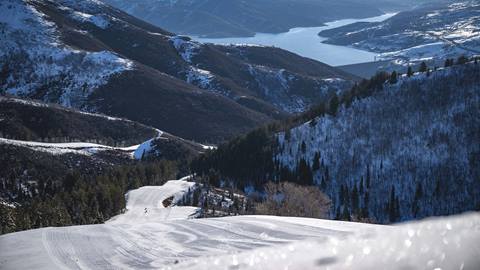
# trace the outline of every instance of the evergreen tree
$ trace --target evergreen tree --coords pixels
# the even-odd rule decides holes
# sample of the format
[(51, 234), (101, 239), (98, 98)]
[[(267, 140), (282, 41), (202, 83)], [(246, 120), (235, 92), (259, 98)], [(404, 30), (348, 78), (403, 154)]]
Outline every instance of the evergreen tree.
[(369, 217), (369, 192), (367, 191), (364, 196), (364, 199), (362, 211), (362, 217), (367, 218)]
[(316, 152), (313, 159), (312, 164), (312, 170), (314, 171), (318, 171), (320, 168), (320, 156), (319, 152)]
[(339, 192), (339, 197), (340, 205), (344, 205), (345, 203), (345, 195), (344, 186), (345, 185), (341, 184)]
[(453, 65), (453, 59), (446, 59), (445, 62), (444, 66), (447, 67), (449, 67)]
[(407, 75), (409, 77), (413, 76), (414, 72), (413, 74), (413, 70), (411, 66), (408, 66)]
[(197, 188), (193, 191), (192, 200), (192, 206), (198, 206), (200, 195), (200, 190), (201, 189)]
[(397, 73), (396, 71), (393, 71), (390, 76), (389, 83), (392, 84), (396, 84), (398, 82)]
[(419, 202), (423, 195), (423, 190), (422, 186), (420, 182), (418, 182), (416, 188), (414, 200), (412, 204), (412, 212), (414, 217), (418, 217), (417, 216), (420, 210)]
[(329, 105), (329, 114), (335, 116), (338, 110), (339, 104), (339, 100), (337, 96), (338, 95), (334, 95), (330, 100)]
[(347, 221), (351, 221), (351, 216), (349, 211), (347, 207), (345, 207), (344, 206), (342, 215), (341, 220)]
[(427, 71), (428, 67), (426, 63), (424, 62), (423, 61), (420, 65), (419, 70), (419, 72), (423, 73)]
[(359, 196), (358, 192), (357, 185), (354, 185), (354, 187), (351, 194), (351, 206), (354, 213), (358, 212), (359, 208)]
[(434, 196), (438, 198), (439, 196), (440, 198), (441, 193), (441, 189), (440, 178), (437, 178), (434, 192)]
[(313, 183), (313, 175), (310, 167), (306, 161), (302, 158), (299, 163), (297, 171), (298, 183), (302, 185), (312, 185)]
[(337, 207), (335, 217), (336, 220), (340, 220), (342, 219), (340, 207)]
[(398, 221), (399, 221), (401, 217), (400, 208), (398, 196), (395, 199), (395, 220)]
[(390, 222), (397, 222), (400, 216), (399, 207), (399, 202), (395, 192), (395, 188), (396, 187), (392, 186), (390, 197), (390, 199), (388, 203), (388, 207), (389, 217)]
[(369, 165), (367, 165), (367, 169), (366, 180), (366, 188), (369, 189), (370, 187), (371, 178), (370, 174), (370, 170)]
[(285, 132), (285, 139), (286, 141), (290, 141), (291, 135), (291, 130), (289, 129), (288, 128)]
[(467, 63), (468, 62), (468, 58), (464, 55), (461, 55), (457, 60), (457, 64), (459, 65), (463, 65)]
[[(324, 172), (326, 182), (330, 182), (329, 167), (327, 166), (325, 166), (325, 174)], [(323, 165), (322, 166), (323, 168)]]
[(327, 187), (326, 181), (324, 176), (322, 176), (321, 184), (320, 186), (323, 191), (325, 191)]
[(359, 193), (362, 194), (364, 193), (364, 184), (363, 175), (361, 178), (359, 189)]

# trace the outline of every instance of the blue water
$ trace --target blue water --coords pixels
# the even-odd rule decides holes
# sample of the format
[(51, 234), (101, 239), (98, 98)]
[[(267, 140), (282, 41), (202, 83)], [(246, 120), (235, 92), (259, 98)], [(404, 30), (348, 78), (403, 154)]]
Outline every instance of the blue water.
[(310, 27), (294, 28), (284, 33), (276, 34), (258, 33), (252, 37), (228, 38), (207, 38), (191, 37), (201, 42), (220, 44), (253, 44), (277, 47), (291, 51), (305, 57), (307, 57), (335, 66), (369, 62), (374, 61), (376, 54), (369, 52), (352, 48), (351, 47), (331, 45), (322, 43), (326, 38), (318, 36), (318, 33), (323, 30), (335, 28), (357, 22), (376, 22), (385, 20), (396, 14), (394, 12), (380, 16), (362, 19), (350, 19), (340, 20), (328, 23), (324, 26), (318, 27)]

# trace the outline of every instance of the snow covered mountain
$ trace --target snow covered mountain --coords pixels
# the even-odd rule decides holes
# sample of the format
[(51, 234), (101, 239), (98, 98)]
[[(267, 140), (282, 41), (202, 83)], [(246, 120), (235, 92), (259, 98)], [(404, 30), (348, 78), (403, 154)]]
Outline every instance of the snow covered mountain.
[[(209, 219), (191, 219), (198, 209), (191, 207), (179, 207), (174, 204), (194, 185), (185, 178), (168, 182), (161, 186), (147, 186), (128, 192), (127, 211), (103, 224), (57, 228), (53, 227), (8, 234), (0, 237), (0, 268), (8, 269), (144, 269), (277, 269), (287, 265), (292, 269), (307, 269), (327, 267), (331, 269), (370, 269), (378, 267), (392, 269), (475, 269), (480, 263), (477, 244), (480, 239), (480, 218), (478, 214), (469, 214), (461, 216), (435, 219), (395, 226), (384, 226), (315, 219), (266, 216), (243, 216)], [(165, 207), (164, 201), (172, 197), (173, 205)]]
[(394, 85), (385, 85), (383, 89), (364, 99), (355, 100), (348, 106), (342, 106), (334, 116), (324, 115), (288, 131), (288, 136), (284, 133), (278, 134), (279, 150), (275, 158), (280, 165), (295, 170), (302, 159), (311, 165), (318, 163), (313, 173), (313, 181), (322, 186), (335, 202), (334, 216), (340, 216), (346, 208), (349, 213), (359, 215), (364, 211), (371, 217), (380, 222), (407, 220), (428, 216), (457, 213), (480, 208), (479, 168), (478, 159), (480, 153), (479, 136), (480, 95), (479, 82), (480, 67), (471, 65), (434, 72), (429, 78), (424, 73), (412, 78), (403, 77)]
[(147, 0), (105, 0), (103, 1), (121, 9), (130, 14), (143, 19), (153, 24), (177, 33), (188, 35), (215, 37), (240, 36), (253, 36), (256, 32), (269, 33), (285, 32), (294, 27), (319, 26), (326, 22), (346, 18), (353, 18), (370, 17), (381, 14), (380, 10), (376, 8), (374, 4), (367, 4), (362, 1), (349, 0), (335, 1), (318, 0), (314, 1), (310, 0), (265, 0), (247, 1), (235, 0), (231, 1), (197, 0), (181, 0), (169, 1)]
[(375, 222), (386, 223), (415, 219), (431, 216), (452, 214), (480, 209), (479, 133), (480, 97), (479, 81), (480, 69), (478, 61), (445, 69), (392, 79), (389, 74), (380, 74), (368, 81), (363, 82), (344, 95), (318, 107), (298, 119), (257, 130), (221, 146), (215, 151), (199, 158), (193, 165), (193, 171), (213, 181), (218, 178), (226, 186), (232, 186), (246, 191), (261, 190), (267, 181), (290, 181), (305, 185), (317, 185), (332, 199), (331, 218), (350, 220), (368, 219)]
[(377, 23), (359, 23), (324, 31), (318, 35), (329, 38), (326, 43), (341, 45), (349, 45), (354, 47), (379, 53), (381, 59), (400, 59), (414, 61), (419, 61), (435, 59), (455, 58), (462, 54), (469, 55), (480, 54), (480, 5), (477, 1), (463, 0), (461, 1), (445, 1), (431, 2), (409, 11), (401, 12), (395, 16), (383, 22)]
[(214, 142), (220, 141), (274, 119), (279, 119), (292, 112), (304, 111), (312, 104), (348, 87), (356, 77), (326, 65), (278, 49), (243, 46), (224, 47), (198, 43), (173, 34), (139, 20), (98, 1), (50, 0), (5, 0), (0, 3), (0, 50), (0, 77), (1, 93), (38, 99), (84, 110), (123, 117), (157, 127), (185, 138)]
[[(109, 77), (123, 72), (132, 68), (133, 63), (108, 51), (95, 52), (81, 51), (63, 46), (58, 35), (58, 30), (55, 24), (47, 20), (46, 15), (39, 12), (33, 6), (17, 0), (13, 1), (0, 2), (0, 24), (2, 32), (1, 45), (1, 61), (3, 74), (2, 79), (2, 87), (5, 93), (23, 96), (30, 96), (35, 95), (39, 88), (46, 88), (43, 94), (50, 99), (69, 107), (80, 107), (85, 105), (85, 101), (94, 89), (107, 83)], [(65, 6), (65, 10), (70, 14), (72, 19), (82, 22), (89, 22), (105, 30), (109, 25), (108, 20), (100, 15), (82, 13)]]

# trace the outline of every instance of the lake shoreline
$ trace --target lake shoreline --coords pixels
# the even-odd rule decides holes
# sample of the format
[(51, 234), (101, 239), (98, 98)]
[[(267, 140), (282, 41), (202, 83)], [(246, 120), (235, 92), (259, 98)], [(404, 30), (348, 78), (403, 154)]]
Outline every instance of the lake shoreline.
[(248, 44), (264, 46), (271, 46), (287, 50), (302, 56), (306, 57), (334, 66), (338, 66), (374, 62), (377, 53), (367, 51), (345, 46), (340, 46), (322, 43), (326, 38), (319, 36), (318, 33), (324, 30), (331, 29), (357, 22), (372, 22), (383, 21), (395, 15), (397, 13), (387, 13), (380, 16), (358, 19), (346, 19), (329, 22), (325, 22), (323, 26), (313, 27), (299, 27), (290, 29), (289, 31), (278, 34), (258, 33), (251, 37), (219, 38), (204, 38), (192, 36), (194, 40), (205, 43), (211, 43), (221, 45), (244, 44)]

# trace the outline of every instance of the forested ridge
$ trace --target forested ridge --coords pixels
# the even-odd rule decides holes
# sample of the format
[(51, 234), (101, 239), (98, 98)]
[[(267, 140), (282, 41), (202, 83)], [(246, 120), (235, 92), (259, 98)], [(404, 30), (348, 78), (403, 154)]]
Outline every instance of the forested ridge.
[(288, 120), (264, 127), (223, 145), (192, 163), (193, 171), (215, 183), (230, 185), (241, 190), (263, 190), (263, 185), (270, 181), (287, 181), (307, 185), (316, 185), (332, 199), (331, 218), (350, 220), (368, 220), (374, 222), (386, 223), (419, 218), (427, 216), (457, 213), (480, 208), (478, 182), (480, 178), (478, 169), (480, 126), (478, 122), (479, 108), (479, 68), (477, 60), (463, 57), (456, 60), (448, 59), (442, 69), (421, 65), (417, 73), (409, 68), (408, 74), (388, 73), (379, 73), (371, 79), (362, 81), (342, 96), (333, 96), (330, 101), (312, 108), (309, 112)]
[(0, 145), (0, 165), (5, 166), (0, 172), (0, 196), (15, 203), (0, 204), (0, 232), (4, 233), (50, 226), (59, 226), (101, 223), (118, 214), (125, 209), (125, 193), (129, 190), (148, 185), (161, 185), (170, 179), (175, 179), (178, 173), (175, 161), (159, 160), (154, 160), (138, 162), (126, 159), (108, 160), (108, 162), (94, 158), (71, 154), (57, 155), (31, 150), (27, 148), (8, 145)]

